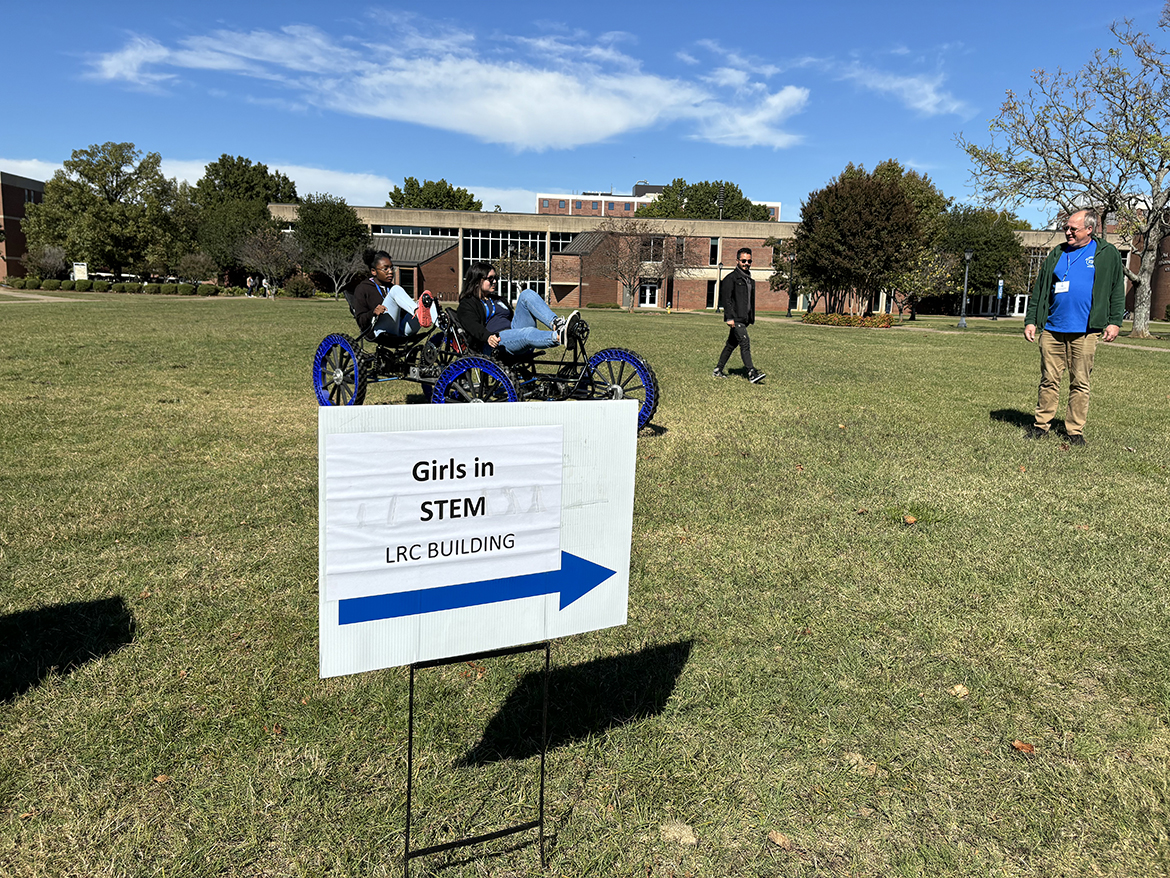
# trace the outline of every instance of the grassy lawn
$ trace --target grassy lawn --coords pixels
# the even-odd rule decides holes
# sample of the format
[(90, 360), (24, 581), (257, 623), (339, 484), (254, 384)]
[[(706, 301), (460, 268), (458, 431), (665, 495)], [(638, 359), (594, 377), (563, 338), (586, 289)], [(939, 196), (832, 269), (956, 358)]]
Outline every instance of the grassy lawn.
[[(842, 329), (763, 321), (751, 334), (763, 385), (708, 377), (726, 333), (714, 316), (587, 312), (593, 345), (635, 348), (655, 366), (664, 394), (654, 427), (639, 439), (629, 625), (554, 643), (548, 772), (549, 872), (553, 876), (1151, 876), (1170, 870), (1170, 638), (1166, 631), (1170, 529), (1170, 354), (1115, 345), (1099, 347), (1086, 449), (1021, 438), (1035, 400), (1039, 354), (1013, 331), (956, 333)], [(310, 358), (321, 336), (353, 327), (342, 303), (84, 295), (85, 303), (0, 305), (0, 876), (401, 875), (407, 670), (396, 669), (324, 681), (317, 679), (317, 447)], [(536, 655), (419, 672), (415, 846), (527, 819), (537, 802), (532, 723), (540, 707)], [(412, 876), (539, 876), (529, 835), (413, 862)], [(412, 385), (372, 386), (368, 404), (402, 402)]]

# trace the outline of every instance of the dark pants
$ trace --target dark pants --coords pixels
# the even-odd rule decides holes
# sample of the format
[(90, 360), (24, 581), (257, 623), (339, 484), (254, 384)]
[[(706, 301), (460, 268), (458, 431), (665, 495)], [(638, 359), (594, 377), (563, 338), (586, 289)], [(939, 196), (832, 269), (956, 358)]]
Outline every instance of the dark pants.
[(718, 363), (718, 368), (722, 370), (736, 348), (739, 348), (744, 366), (750, 370), (754, 368), (751, 357), (750, 342), (746, 325), (737, 322), (729, 328), (729, 334)]

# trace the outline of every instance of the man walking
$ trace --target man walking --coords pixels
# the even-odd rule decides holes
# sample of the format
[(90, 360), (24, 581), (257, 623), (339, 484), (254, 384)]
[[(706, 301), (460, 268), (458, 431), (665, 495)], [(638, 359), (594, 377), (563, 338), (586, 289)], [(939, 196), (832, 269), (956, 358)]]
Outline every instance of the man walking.
[(1106, 342), (1112, 342), (1119, 333), (1124, 311), (1124, 274), (1122, 257), (1115, 247), (1094, 237), (1100, 221), (1096, 210), (1089, 209), (1073, 213), (1064, 224), (1065, 243), (1051, 251), (1038, 274), (1026, 312), (1024, 334), (1028, 342), (1036, 341), (1038, 327), (1043, 328), (1040, 336), (1041, 374), (1034, 424), (1027, 433), (1029, 438), (1038, 439), (1047, 436), (1058, 405), (1061, 376), (1069, 371), (1069, 391), (1065, 428), (1071, 445), (1086, 445), (1083, 433), (1090, 400), (1090, 381), (1098, 335)]
[(767, 376), (755, 368), (752, 361), (747, 327), (754, 324), (755, 282), (751, 275), (752, 253), (751, 248), (743, 247), (737, 253), (737, 267), (720, 282), (719, 304), (724, 311), (724, 321), (729, 327), (729, 334), (712, 377), (719, 378), (727, 377), (724, 368), (735, 349), (739, 348), (743, 364), (747, 368), (749, 381), (759, 383)]

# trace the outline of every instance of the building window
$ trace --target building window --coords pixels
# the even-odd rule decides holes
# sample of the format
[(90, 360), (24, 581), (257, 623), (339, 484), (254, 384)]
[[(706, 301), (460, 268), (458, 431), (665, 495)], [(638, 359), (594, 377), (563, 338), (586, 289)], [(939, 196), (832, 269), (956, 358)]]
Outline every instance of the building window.
[(706, 304), (706, 308), (713, 309), (716, 307), (716, 296), (717, 280), (707, 280)]
[(592, 203), (592, 210), (598, 210), (599, 208), (599, 202), (595, 201), (593, 202)]
[(545, 208), (549, 208), (549, 200), (547, 199), (543, 199), (543, 204), (541, 205)]
[(495, 229), (465, 229), (463, 236), (463, 270), (464, 276), (473, 262), (482, 260), (494, 263), (501, 278), (498, 288), (498, 293), (513, 302), (521, 290), (529, 287), (543, 297), (546, 290), (546, 271), (548, 262), (546, 252), (546, 234), (540, 231), (507, 231)]
[(581, 210), (582, 206), (582, 202), (578, 199), (575, 203), (575, 209)]
[(632, 207), (632, 203), (627, 202), (626, 204), (625, 202), (625, 211), (631, 211)]
[(685, 262), (685, 237), (679, 236), (675, 238), (676, 250), (676, 261), (681, 264)]
[(566, 201), (564, 200), (560, 200), (559, 203), (559, 209), (564, 209), (566, 206)]
[(559, 253), (573, 241), (577, 234), (572, 232), (551, 232), (549, 244), (551, 253)]
[(662, 237), (655, 236), (644, 238), (641, 242), (641, 257), (643, 262), (661, 262), (663, 258), (664, 245), (665, 239)]
[(607, 209), (612, 212), (615, 208), (615, 203), (613, 202), (608, 202), (608, 206)]
[(774, 208), (769, 208), (769, 213), (774, 219), (776, 215), (776, 209)]
[(709, 261), (709, 265), (716, 265), (719, 261), (719, 239), (715, 237), (710, 238)]

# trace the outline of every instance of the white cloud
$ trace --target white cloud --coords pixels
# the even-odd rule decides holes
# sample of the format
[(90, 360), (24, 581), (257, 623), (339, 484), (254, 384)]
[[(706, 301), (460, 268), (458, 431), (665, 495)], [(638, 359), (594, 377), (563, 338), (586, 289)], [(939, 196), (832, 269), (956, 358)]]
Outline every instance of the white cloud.
[(495, 205), (499, 205), (503, 212), (532, 213), (536, 210), (537, 191), (515, 188), (500, 188), (470, 185), (466, 187), (482, 202), (484, 211), (492, 211)]
[(865, 66), (855, 62), (840, 72), (840, 77), (869, 90), (891, 95), (911, 109), (928, 116), (944, 114), (969, 115), (972, 109), (964, 102), (941, 88), (945, 78), (943, 74), (907, 76), (890, 73)]
[(0, 157), (0, 171), (39, 181), (48, 181), (57, 170), (62, 170), (64, 166), (60, 163), (53, 163), (35, 159), (13, 159)]
[(160, 170), (164, 177), (193, 185), (204, 175), (208, 161), (190, 160), (179, 160), (163, 158), (160, 164)]
[(788, 147), (801, 142), (802, 137), (782, 131), (778, 126), (785, 119), (802, 110), (810, 95), (807, 89), (788, 86), (773, 94), (768, 94), (761, 100), (754, 101), (749, 108), (736, 108), (713, 104), (702, 107), (697, 115), (701, 130), (691, 138), (729, 146), (766, 146), (774, 149)]
[[(725, 66), (707, 78), (672, 78), (643, 71), (641, 61), (618, 48), (637, 41), (627, 32), (610, 32), (592, 40), (579, 33), (546, 34), (538, 37), (497, 37), (482, 43), (472, 34), (441, 22), (425, 22), (426, 28), (416, 27), (418, 15), (380, 11), (373, 18), (395, 26), (393, 43), (360, 43), (355, 37), (335, 37), (309, 25), (240, 32), (225, 30), (187, 37), (168, 48), (152, 38), (135, 36), (120, 49), (93, 60), (90, 75), (97, 79), (155, 88), (190, 77), (236, 77), (257, 83), (256, 94), (235, 86), (224, 89), (240, 99), (296, 111), (310, 108), (439, 128), (518, 150), (565, 149), (601, 142), (644, 128), (679, 123), (693, 127), (692, 137), (736, 146), (785, 146), (799, 139), (776, 129), (776, 122), (801, 108), (808, 92), (788, 86), (772, 96), (760, 80), (778, 69), (731, 53), (722, 58)], [(729, 135), (727, 128), (744, 117), (767, 129), (759, 135)], [(208, 92), (223, 89), (222, 78), (206, 82)]]
[(369, 173), (358, 173), (270, 162), (269, 170), (279, 170), (295, 182), (298, 194), (302, 196), (312, 193), (326, 193), (343, 198), (352, 206), (382, 207), (387, 201), (390, 190), (396, 185), (401, 185), (401, 180), (395, 181), (383, 176)]

